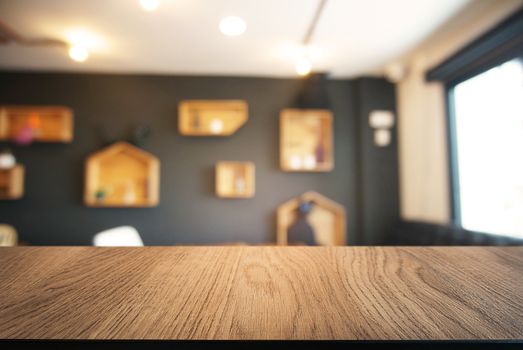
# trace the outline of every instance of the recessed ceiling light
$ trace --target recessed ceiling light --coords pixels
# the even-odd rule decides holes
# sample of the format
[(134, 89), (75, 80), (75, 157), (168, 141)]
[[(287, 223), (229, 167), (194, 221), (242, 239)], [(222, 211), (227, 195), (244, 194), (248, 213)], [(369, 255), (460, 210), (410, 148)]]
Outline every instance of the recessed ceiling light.
[(302, 58), (298, 60), (295, 67), (297, 74), (301, 75), (299, 76), (304, 76), (308, 75), (311, 71), (312, 67), (312, 64), (310, 60), (306, 58)]
[(89, 55), (88, 50), (84, 47), (80, 45), (74, 45), (70, 47), (69, 52), (69, 56), (74, 60), (78, 62), (83, 62), (87, 59)]
[(160, 1), (158, 0), (140, 0), (140, 3), (144, 10), (148, 11), (152, 11), (156, 10), (159, 6), (160, 5)]
[(225, 35), (230, 36), (239, 36), (245, 32), (247, 26), (245, 21), (241, 18), (234, 16), (229, 16), (222, 19), (219, 24), (220, 31)]

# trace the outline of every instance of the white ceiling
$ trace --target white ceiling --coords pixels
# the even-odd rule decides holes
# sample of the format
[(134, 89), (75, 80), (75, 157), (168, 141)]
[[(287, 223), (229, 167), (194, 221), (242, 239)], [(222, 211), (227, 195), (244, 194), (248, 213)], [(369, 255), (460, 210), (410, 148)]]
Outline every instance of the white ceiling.
[[(74, 31), (84, 31), (91, 54), (84, 64), (70, 60), (63, 48), (27, 48), (14, 45), (0, 45), (0, 69), (68, 71), (121, 72), (173, 74), (274, 76), (289, 77), (295, 76), (294, 66), (301, 42), (318, 4), (319, 0), (161, 0), (161, 6), (154, 12), (145, 12), (137, 0), (0, 0), (0, 19), (23, 35), (30, 37), (55, 37), (67, 40)], [(311, 42), (314, 70), (329, 71), (336, 77), (349, 77), (375, 73), (385, 65), (414, 47), (472, 0), (329, 0)], [(227, 15), (241, 16), (247, 23), (247, 31), (240, 37), (225, 37), (218, 30), (218, 20)]]

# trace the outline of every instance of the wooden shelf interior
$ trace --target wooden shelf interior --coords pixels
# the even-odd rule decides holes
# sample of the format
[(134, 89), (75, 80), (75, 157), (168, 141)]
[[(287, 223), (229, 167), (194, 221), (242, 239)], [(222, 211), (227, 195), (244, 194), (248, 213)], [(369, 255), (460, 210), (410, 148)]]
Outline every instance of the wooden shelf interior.
[(334, 166), (333, 149), (332, 113), (328, 110), (312, 109), (283, 109), (280, 115), (280, 161), (281, 169), (285, 171), (325, 172), (332, 170)]
[(288, 233), (290, 228), (296, 221), (298, 217), (298, 208), (302, 202), (313, 202), (313, 208), (307, 216), (307, 222), (313, 228), (315, 244), (328, 246), (337, 245), (346, 245), (345, 235), (346, 225), (346, 216), (344, 207), (336, 202), (316, 192), (306, 192), (300, 196), (284, 203), (277, 208), (277, 245), (288, 245)]
[(108, 207), (147, 207), (156, 206), (159, 201), (159, 160), (149, 153), (142, 150), (125, 142), (118, 142), (88, 157), (86, 164), (85, 204), (89, 206)]
[(69, 108), (58, 106), (0, 106), (0, 140), (14, 140), (21, 130), (28, 125), (32, 126), (34, 130), (33, 140), (37, 142), (71, 142), (73, 138), (73, 113)]
[(24, 188), (24, 167), (21, 165), (17, 165), (12, 168), (8, 169), (0, 169), (0, 199), (5, 200), (19, 199), (23, 196)]
[(216, 164), (216, 196), (223, 198), (249, 198), (254, 196), (255, 192), (255, 165), (251, 162), (220, 162)]
[(239, 128), (245, 124), (248, 118), (248, 107), (246, 101), (234, 100), (189, 100), (180, 102), (178, 124), (180, 134), (190, 136), (228, 136), (234, 134)]

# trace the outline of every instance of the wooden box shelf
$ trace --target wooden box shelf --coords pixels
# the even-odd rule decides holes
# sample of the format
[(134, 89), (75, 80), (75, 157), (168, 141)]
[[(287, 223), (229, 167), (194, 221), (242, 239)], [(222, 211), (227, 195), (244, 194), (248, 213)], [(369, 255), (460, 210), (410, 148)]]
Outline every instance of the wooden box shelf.
[(0, 169), (0, 200), (12, 200), (21, 198), (23, 196), (24, 188), (24, 167), (21, 165), (17, 165), (12, 168), (8, 169)]
[(73, 138), (73, 113), (69, 108), (61, 106), (0, 106), (0, 140), (10, 141), (15, 140), (16, 137), (26, 125), (31, 125), (34, 129), (33, 140), (36, 142), (62, 142), (64, 143), (71, 142)]
[(334, 166), (333, 147), (332, 114), (329, 110), (313, 109), (283, 109), (280, 115), (280, 165), (282, 170), (291, 172), (326, 172), (332, 170)]
[(250, 198), (254, 196), (255, 192), (255, 165), (251, 162), (218, 162), (216, 165), (216, 196), (223, 198)]
[(85, 205), (95, 207), (149, 207), (156, 206), (159, 201), (159, 160), (149, 153), (125, 142), (118, 142), (89, 156), (86, 162), (86, 180), (84, 198)]
[(324, 245), (328, 246), (335, 245), (342, 245), (346, 244), (346, 219), (345, 208), (336, 202), (318, 193), (310, 191), (303, 194), (280, 205), (277, 210), (277, 245), (288, 245), (288, 233), (289, 229), (296, 221), (298, 217), (298, 209), (301, 203), (306, 202), (312, 202), (313, 206), (311, 212), (307, 215), (307, 220), (314, 232), (314, 238), (317, 245)]
[(245, 124), (248, 118), (248, 107), (246, 101), (236, 100), (188, 100), (180, 102), (179, 107), (178, 125), (180, 134), (188, 136), (228, 136), (234, 134), (239, 128)]

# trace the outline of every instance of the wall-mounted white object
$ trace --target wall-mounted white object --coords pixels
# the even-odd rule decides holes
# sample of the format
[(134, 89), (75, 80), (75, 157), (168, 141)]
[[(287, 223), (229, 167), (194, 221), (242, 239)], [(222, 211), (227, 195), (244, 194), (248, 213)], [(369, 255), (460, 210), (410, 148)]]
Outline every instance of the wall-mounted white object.
[(391, 141), (391, 133), (390, 129), (394, 126), (395, 120), (394, 115), (392, 111), (382, 110), (375, 110), (370, 113), (369, 118), (369, 123), (370, 127), (374, 129), (374, 144), (380, 147), (384, 147), (389, 145)]

